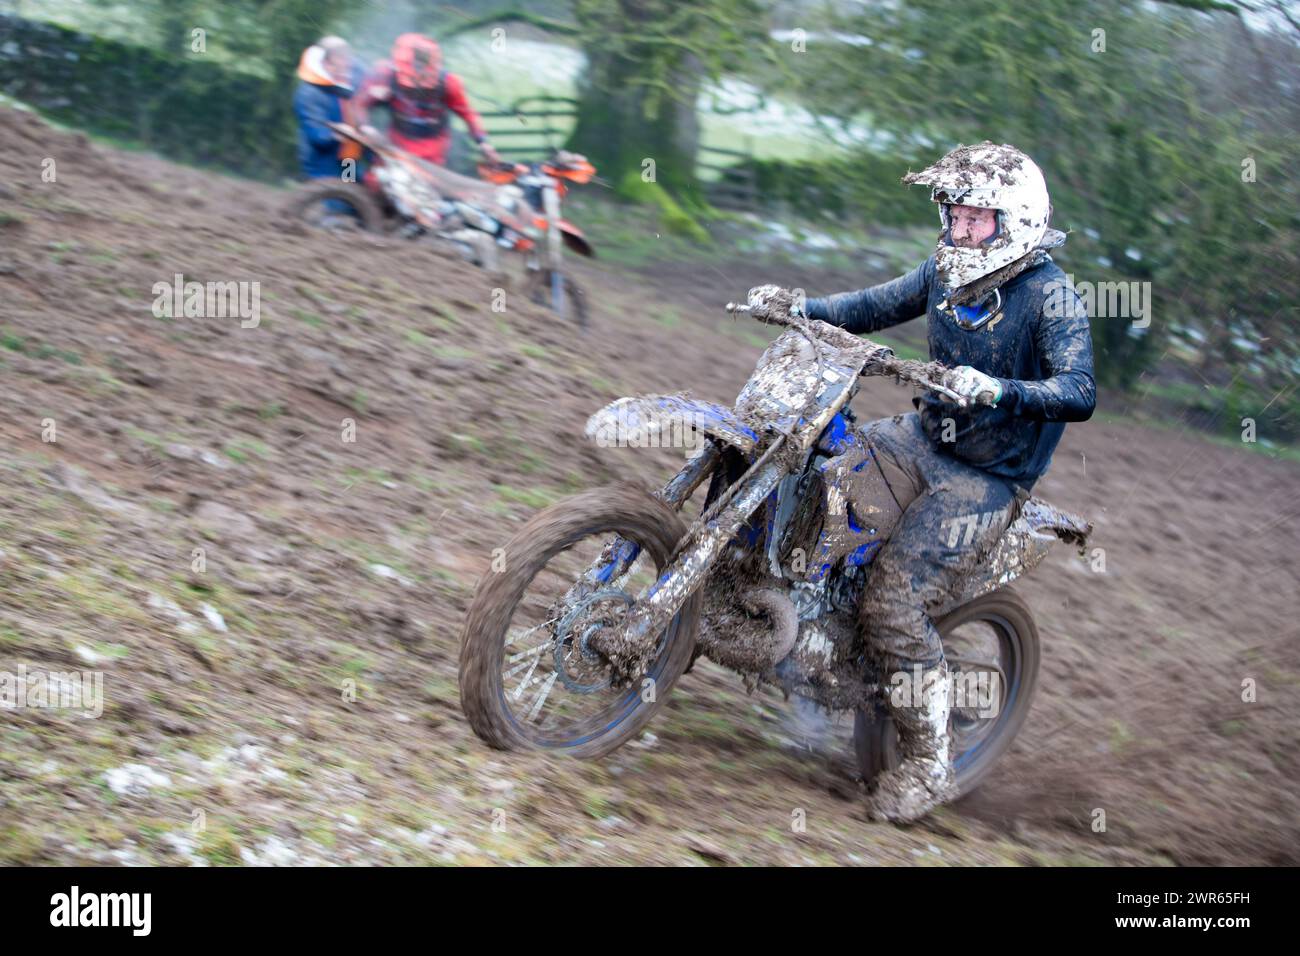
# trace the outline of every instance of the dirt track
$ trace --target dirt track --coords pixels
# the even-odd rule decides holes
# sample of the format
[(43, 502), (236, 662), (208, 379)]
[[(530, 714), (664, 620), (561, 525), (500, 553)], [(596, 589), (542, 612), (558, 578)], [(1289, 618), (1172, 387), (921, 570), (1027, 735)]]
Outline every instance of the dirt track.
[[(645, 738), (600, 764), (507, 756), (484, 748), (460, 718), (455, 691), (456, 636), (470, 590), (510, 528), (548, 500), (615, 478), (661, 481), (675, 464), (671, 452), (601, 451), (580, 438), (586, 415), (619, 394), (687, 389), (702, 398), (730, 402), (760, 353), (763, 333), (696, 306), (742, 293), (756, 270), (722, 270), (710, 289), (665, 266), (652, 279), (585, 266), (579, 274), (595, 299), (594, 333), (580, 340), (547, 313), (513, 299), (495, 314), (487, 275), (396, 240), (291, 234), (271, 219), (278, 192), (98, 147), (0, 107), (0, 302), (4, 514), (0, 528), (0, 669), (103, 670), (108, 707), (99, 721), (37, 708), (8, 712), (0, 725), (0, 862), (710, 862), (779, 863), (1300, 862), (1300, 560), (1296, 546), (1300, 467), (1209, 442), (1178, 427), (1154, 430), (1115, 418), (1070, 427), (1039, 495), (1095, 520), (1104, 574), (1061, 549), (1019, 589), (1035, 609), (1046, 641), (1040, 695), (1018, 744), (979, 793), (910, 830), (866, 823), (846, 765), (800, 749), (779, 697), (746, 697), (733, 676), (697, 666)], [(261, 282), (262, 322), (153, 317), (153, 284), (185, 279)], [(876, 382), (854, 404), (863, 417), (905, 410), (908, 393)], [(681, 304), (686, 320), (670, 328), (645, 316), (664, 301)], [(1258, 702), (1242, 703), (1243, 679), (1257, 682)], [(56, 160), (57, 182), (40, 180), (45, 157)], [(806, 812), (807, 832), (791, 832), (794, 811)]]

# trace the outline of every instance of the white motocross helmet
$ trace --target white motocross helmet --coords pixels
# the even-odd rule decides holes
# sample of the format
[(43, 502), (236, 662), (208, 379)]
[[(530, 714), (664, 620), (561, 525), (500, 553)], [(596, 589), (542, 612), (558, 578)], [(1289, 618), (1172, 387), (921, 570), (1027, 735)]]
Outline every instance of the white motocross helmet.
[[(960, 146), (926, 169), (904, 176), (903, 183), (932, 186), (931, 199), (938, 204), (943, 228), (939, 238), (936, 257), (938, 276), (945, 289), (952, 292), (1013, 262), (1037, 248), (1047, 231), (1050, 212), (1049, 196), (1041, 169), (1025, 154), (1014, 147), (986, 141), (976, 145)], [(998, 209), (998, 227), (993, 237), (977, 248), (963, 248), (950, 244), (948, 204)]]

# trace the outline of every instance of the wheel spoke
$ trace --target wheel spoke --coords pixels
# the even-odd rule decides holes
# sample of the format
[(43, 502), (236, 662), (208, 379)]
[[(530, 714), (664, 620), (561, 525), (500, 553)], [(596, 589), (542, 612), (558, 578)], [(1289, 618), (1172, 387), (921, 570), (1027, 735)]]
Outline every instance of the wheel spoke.
[(547, 649), (548, 645), (540, 645), (532, 650), (512, 657), (508, 663), (513, 663), (518, 660), (525, 658), (532, 657), (531, 661), (525, 659), (503, 671), (503, 678), (509, 679), (527, 668), (529, 675), (541, 660), (541, 654)]
[[(636, 541), (638, 553), (631, 565), (604, 582), (586, 581), (585, 570), (598, 565), (610, 540), (625, 534), (606, 527), (569, 542), (533, 572), (513, 608), (513, 619), (503, 633), (495, 690), (517, 732), (547, 747), (572, 747), (587, 743), (607, 733), (638, 709), (627, 688), (616, 686), (609, 663), (588, 643), (600, 630), (616, 627), (636, 601), (635, 595), (659, 578), (653, 550)], [(663, 632), (664, 648), (670, 632)]]
[[(532, 660), (524, 677), (510, 696), (517, 701), (521, 698), (524, 691), (534, 681), (533, 674), (537, 667), (541, 659), (540, 655)], [(521, 664), (517, 668), (521, 668), (525, 665)]]
[(537, 696), (533, 705), (525, 719), (530, 722), (535, 720), (558, 677), (558, 672), (552, 672), (543, 685)]

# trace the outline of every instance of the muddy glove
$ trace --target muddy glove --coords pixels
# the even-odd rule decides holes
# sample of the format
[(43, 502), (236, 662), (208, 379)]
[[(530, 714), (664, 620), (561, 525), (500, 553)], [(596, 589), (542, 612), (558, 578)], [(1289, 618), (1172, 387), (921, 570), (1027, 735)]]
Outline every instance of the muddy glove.
[(965, 400), (961, 404), (983, 404), (995, 406), (1002, 397), (1003, 391), (999, 380), (972, 367), (963, 365), (952, 369), (944, 376), (943, 384)]
[(791, 316), (803, 318), (807, 316), (804, 308), (805, 300), (801, 289), (797, 294), (776, 285), (764, 285), (751, 288), (747, 295), (748, 304), (756, 316), (762, 317), (772, 310), (788, 311)]
[(765, 285), (751, 288), (747, 295), (747, 300), (750, 307), (754, 309), (765, 310), (773, 299), (782, 291), (780, 287), (775, 285)]

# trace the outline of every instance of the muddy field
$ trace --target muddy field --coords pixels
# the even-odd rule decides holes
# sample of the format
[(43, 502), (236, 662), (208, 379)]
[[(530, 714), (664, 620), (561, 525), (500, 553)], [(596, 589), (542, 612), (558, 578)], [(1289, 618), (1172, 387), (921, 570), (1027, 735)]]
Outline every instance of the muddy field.
[[(1104, 572), (1061, 548), (1019, 588), (1037, 613), (1045, 642), (1040, 696), (1016, 746), (979, 792), (908, 830), (865, 822), (839, 725), (819, 748), (779, 696), (746, 696), (738, 679), (706, 663), (687, 676), (649, 734), (598, 764), (513, 756), (486, 750), (459, 715), (455, 682), (457, 631), (475, 581), (514, 526), (552, 500), (612, 479), (664, 480), (681, 453), (598, 449), (580, 437), (587, 414), (620, 394), (687, 389), (707, 400), (730, 402), (767, 341), (766, 330), (730, 321), (718, 307), (764, 276), (757, 266), (620, 270), (587, 263), (578, 272), (594, 298), (593, 332), (584, 338), (516, 297), (494, 313), (490, 276), (399, 240), (293, 233), (274, 220), (280, 192), (104, 148), (0, 107), (0, 432), (7, 452), (0, 463), (0, 670), (102, 670), (107, 707), (99, 719), (30, 707), (0, 714), (0, 861), (8, 863), (512, 863), (1300, 863), (1300, 578), (1300, 466), (1206, 440), (1174, 420), (1159, 428), (1127, 418), (1125, 400), (1103, 400), (1107, 415), (1069, 429), (1039, 495), (1095, 520)], [(184, 280), (260, 282), (261, 321), (155, 317), (153, 286)], [(873, 382), (854, 405), (862, 417), (907, 410), (908, 391)]]

